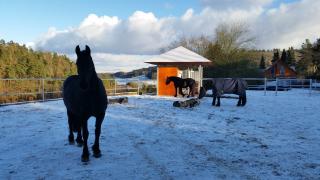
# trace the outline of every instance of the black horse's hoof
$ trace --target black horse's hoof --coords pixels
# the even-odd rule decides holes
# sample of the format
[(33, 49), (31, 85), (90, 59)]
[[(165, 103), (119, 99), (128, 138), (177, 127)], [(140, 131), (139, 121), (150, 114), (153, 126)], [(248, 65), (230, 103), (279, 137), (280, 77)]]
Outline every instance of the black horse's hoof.
[(83, 141), (82, 139), (76, 139), (77, 145), (77, 146), (82, 147), (84, 142)]
[(238, 104), (237, 103), (238, 108), (239, 106), (243, 106), (244, 105)]
[(70, 145), (73, 145), (75, 143), (74, 138), (74, 137), (69, 135), (68, 140)]
[(96, 158), (100, 158), (102, 155), (100, 152), (98, 153), (93, 153), (93, 156)]
[(101, 152), (99, 148), (100, 147), (94, 146), (92, 146), (93, 155), (96, 159), (97, 158), (101, 157)]
[(220, 107), (219, 103), (218, 105), (217, 103), (216, 107)]
[(89, 160), (89, 155), (82, 155), (81, 157), (81, 161), (84, 162), (88, 162)]

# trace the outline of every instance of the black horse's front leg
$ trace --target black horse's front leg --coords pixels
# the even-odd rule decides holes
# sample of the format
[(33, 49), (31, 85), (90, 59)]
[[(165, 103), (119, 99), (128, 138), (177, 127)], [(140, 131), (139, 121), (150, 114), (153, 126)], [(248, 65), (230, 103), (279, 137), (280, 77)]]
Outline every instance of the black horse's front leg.
[(185, 95), (184, 93), (183, 95), (182, 87), (179, 87), (179, 92), (182, 96), (183, 98)]
[(189, 86), (189, 92), (187, 98), (189, 98), (193, 93), (192, 94), (193, 90), (191, 86)]
[(82, 128), (83, 136), (84, 143), (83, 144), (83, 151), (82, 156), (81, 158), (82, 162), (88, 162), (89, 160), (89, 154), (87, 142), (89, 135), (87, 124), (87, 122), (88, 118), (86, 118), (83, 122)]
[(105, 114), (104, 114), (100, 115), (100, 116), (96, 118), (95, 131), (95, 141), (93, 146), (92, 147), (93, 152), (93, 156), (97, 158), (101, 157), (101, 152), (99, 146), (99, 140), (101, 132), (101, 126), (104, 119)]
[(74, 118), (72, 113), (71, 112), (67, 110), (68, 119), (69, 131), (69, 137), (68, 135), (69, 144), (74, 144), (74, 139), (73, 130), (73, 126), (72, 121), (73, 123), (73, 118)]
[(177, 91), (177, 86), (175, 86), (175, 96), (173, 97), (177, 97), (177, 93), (178, 89)]

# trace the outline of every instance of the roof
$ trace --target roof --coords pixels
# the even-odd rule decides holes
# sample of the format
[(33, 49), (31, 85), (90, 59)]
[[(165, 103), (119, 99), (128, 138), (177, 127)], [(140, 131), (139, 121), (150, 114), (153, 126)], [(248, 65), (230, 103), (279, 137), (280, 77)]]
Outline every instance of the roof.
[(211, 61), (192, 51), (181, 46), (166, 52), (147, 61), (145, 61), (145, 63), (156, 64), (154, 65), (164, 64), (162, 65), (168, 64), (172, 64), (177, 65), (181, 64), (200, 65), (210, 64), (212, 62)]

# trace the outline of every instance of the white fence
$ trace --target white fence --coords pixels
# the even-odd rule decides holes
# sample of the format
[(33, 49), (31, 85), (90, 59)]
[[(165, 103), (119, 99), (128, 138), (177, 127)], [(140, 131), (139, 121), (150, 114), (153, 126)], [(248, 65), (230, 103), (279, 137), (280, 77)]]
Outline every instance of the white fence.
[[(292, 79), (278, 78), (274, 79), (262, 78), (241, 78), (244, 79), (248, 84), (248, 89), (251, 90), (258, 90), (263, 91), (265, 96), (268, 92), (274, 92), (275, 96), (276, 94), (277, 96), (279, 91), (287, 91), (296, 88), (306, 89), (309, 90), (309, 94), (311, 95), (312, 91), (315, 90), (320, 90), (320, 81), (315, 80), (311, 79)], [(203, 81), (209, 81), (213, 78), (204, 78)], [(224, 78), (227, 79), (232, 79), (230, 78)]]
[[(61, 98), (61, 89), (64, 79), (47, 79), (42, 78), (38, 79), (0, 79), (0, 105), (4, 105), (38, 101), (44, 101)], [(249, 90), (257, 90), (263, 92), (265, 96), (267, 93), (277, 95), (279, 91), (287, 91), (296, 88), (301, 88), (309, 90), (311, 96), (313, 90), (320, 90), (320, 81), (309, 79), (278, 79), (256, 78), (242, 78), (247, 81)], [(108, 96), (121, 95), (153, 94), (156, 94), (156, 80), (145, 80), (145, 81), (134, 78), (129, 78), (127, 79), (102, 79), (106, 89)], [(212, 80), (210, 78), (204, 78), (203, 82)]]
[[(0, 79), (0, 105), (4, 105), (22, 103), (27, 102), (40, 101), (44, 101), (56, 99), (61, 99), (62, 87), (64, 79), (40, 78), (38, 79), (34, 78), (29, 79)], [(153, 80), (145, 81), (133, 78), (126, 79), (102, 79), (107, 92), (108, 96), (121, 95), (135, 95), (143, 93), (146, 94), (151, 94), (156, 92), (155, 82)]]

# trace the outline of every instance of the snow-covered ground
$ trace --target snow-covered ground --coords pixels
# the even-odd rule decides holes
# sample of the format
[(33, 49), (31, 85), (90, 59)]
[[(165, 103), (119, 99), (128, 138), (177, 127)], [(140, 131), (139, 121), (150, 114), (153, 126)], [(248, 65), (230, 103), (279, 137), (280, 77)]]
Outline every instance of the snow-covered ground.
[[(270, 91), (265, 97), (262, 91), (248, 91), (248, 104), (244, 107), (236, 107), (236, 99), (221, 99), (221, 107), (211, 107), (211, 98), (204, 98), (199, 106), (192, 109), (183, 109), (175, 108), (171, 105), (176, 98), (164, 98), (149, 96), (134, 96), (129, 98), (129, 104), (123, 105), (109, 105), (102, 129), (102, 135), (100, 143), (103, 156), (98, 159), (91, 157), (89, 164), (83, 164), (80, 160), (82, 149), (74, 145), (69, 145), (67, 141), (68, 130), (67, 126), (66, 111), (62, 101), (57, 101), (0, 107), (0, 179), (275, 179), (320, 179), (320, 92), (313, 92), (309, 97), (309, 91), (296, 90), (285, 92), (279, 92), (277, 97)], [(90, 147), (94, 139), (94, 120), (90, 118)]]

